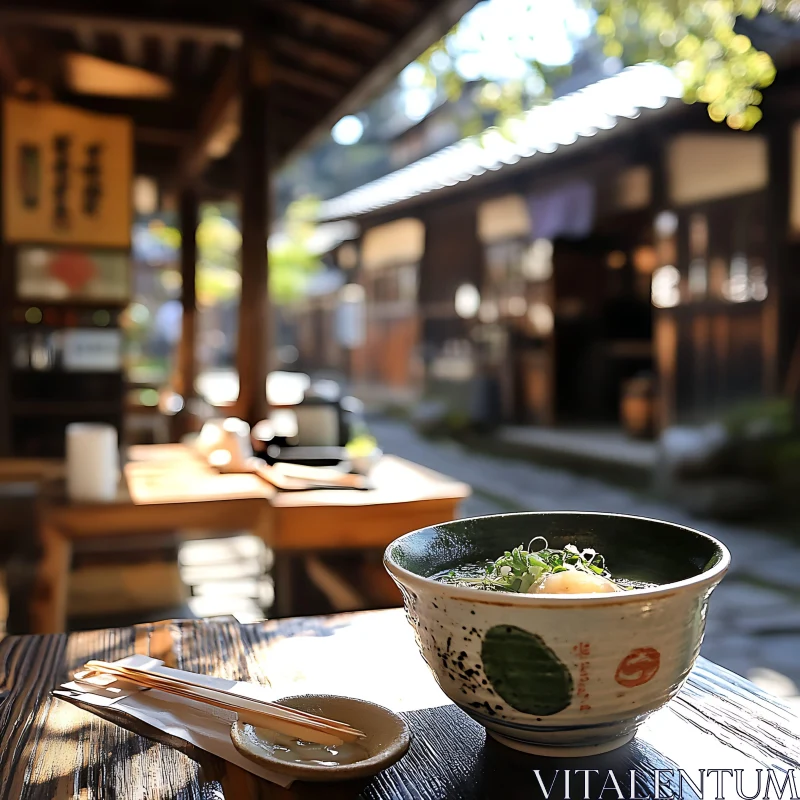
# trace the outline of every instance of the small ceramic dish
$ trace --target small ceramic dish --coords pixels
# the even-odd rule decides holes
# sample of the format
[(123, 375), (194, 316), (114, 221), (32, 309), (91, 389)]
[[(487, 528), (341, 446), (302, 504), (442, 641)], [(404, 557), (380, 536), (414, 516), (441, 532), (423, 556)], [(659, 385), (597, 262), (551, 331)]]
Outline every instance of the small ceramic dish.
[(369, 777), (394, 764), (406, 753), (410, 743), (410, 732), (404, 720), (397, 714), (381, 706), (359, 699), (329, 695), (301, 695), (281, 699), (280, 703), (293, 708), (345, 722), (363, 731), (367, 737), (357, 743), (367, 751), (369, 757), (349, 764), (338, 764), (334, 766), (286, 761), (275, 756), (269, 734), (247, 723), (235, 722), (231, 729), (231, 740), (240, 753), (267, 768), (293, 777), (298, 780), (320, 782), (339, 781)]

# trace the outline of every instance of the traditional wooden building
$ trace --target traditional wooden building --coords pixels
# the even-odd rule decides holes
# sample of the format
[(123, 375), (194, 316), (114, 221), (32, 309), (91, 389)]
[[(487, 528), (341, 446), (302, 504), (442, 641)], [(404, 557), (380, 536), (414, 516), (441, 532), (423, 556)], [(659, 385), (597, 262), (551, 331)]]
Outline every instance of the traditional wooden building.
[(436, 395), (444, 381), (450, 398), (486, 397), (487, 380), (493, 387), (496, 418), (549, 424), (617, 420), (625, 393), (658, 394), (658, 428), (676, 421), (703, 420), (741, 401), (797, 390), (800, 360), (796, 237), (800, 234), (800, 111), (798, 71), (788, 58), (780, 65), (777, 82), (765, 92), (763, 121), (751, 132), (736, 131), (710, 121), (703, 106), (683, 104), (679, 84), (667, 69), (650, 64), (636, 66), (527, 113), (513, 142), (490, 130), (482, 141), (468, 138), (381, 179), (324, 203), (324, 218), (357, 218), (366, 238), (403, 220), (416, 219), (426, 232), (418, 280), (419, 343), (398, 357), (408, 364), (422, 359), (427, 392)]
[(190, 400), (195, 390), (195, 235), (200, 200), (232, 197), (240, 203), (242, 283), (237, 355), (240, 390), (234, 413), (254, 423), (266, 412), (265, 378), (273, 366), (266, 258), (271, 208), (271, 175), (286, 160), (345, 115), (359, 110), (410, 62), (446, 32), (474, 4), (474, 0), (335, 0), (247, 0), (228, 4), (194, 0), (121, 0), (110, 5), (96, 0), (8, 0), (0, 10), (0, 82), (4, 103), (2, 134), (3, 223), (0, 232), (0, 454), (57, 455), (62, 448), (66, 423), (99, 418), (121, 426), (124, 390), (118, 319), (130, 296), (129, 252), (132, 221), (130, 187), (134, 174), (152, 178), (164, 203), (169, 198), (180, 211), (182, 235), (182, 337), (173, 389)]

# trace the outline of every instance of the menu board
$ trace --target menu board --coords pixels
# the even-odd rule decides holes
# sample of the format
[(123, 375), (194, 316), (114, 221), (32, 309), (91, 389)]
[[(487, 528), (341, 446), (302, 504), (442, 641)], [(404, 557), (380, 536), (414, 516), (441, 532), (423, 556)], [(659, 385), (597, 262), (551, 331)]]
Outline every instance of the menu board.
[(3, 228), (6, 241), (106, 247), (128, 247), (130, 243), (132, 216), (131, 186), (132, 174), (133, 131), (131, 120), (125, 117), (96, 114), (63, 105), (6, 99), (3, 108)]

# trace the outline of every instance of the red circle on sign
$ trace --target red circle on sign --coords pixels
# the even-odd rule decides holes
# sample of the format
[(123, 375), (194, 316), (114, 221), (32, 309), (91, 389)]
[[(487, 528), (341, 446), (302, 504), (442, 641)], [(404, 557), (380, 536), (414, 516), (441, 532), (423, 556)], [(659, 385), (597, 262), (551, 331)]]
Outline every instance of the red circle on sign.
[(91, 258), (84, 253), (77, 251), (63, 250), (56, 255), (50, 263), (49, 270), (50, 274), (64, 283), (73, 293), (81, 290), (89, 281), (95, 277), (96, 271), (95, 265)]
[(660, 666), (660, 652), (652, 647), (645, 647), (632, 650), (620, 663), (615, 674), (615, 681), (625, 687), (630, 688), (642, 685), (654, 677)]

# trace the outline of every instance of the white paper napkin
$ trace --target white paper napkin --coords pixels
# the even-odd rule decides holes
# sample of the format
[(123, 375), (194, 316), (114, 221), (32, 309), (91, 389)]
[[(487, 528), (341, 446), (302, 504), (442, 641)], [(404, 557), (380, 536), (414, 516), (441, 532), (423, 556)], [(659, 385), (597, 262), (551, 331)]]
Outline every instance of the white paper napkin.
[[(237, 718), (236, 713), (156, 690), (132, 686), (128, 683), (102, 685), (73, 681), (52, 692), (56, 696), (103, 708), (112, 708), (224, 759), (264, 779), (286, 788), (294, 781), (290, 777), (265, 769), (239, 753), (230, 739), (230, 727)], [(165, 667), (162, 661), (141, 655), (134, 655), (115, 662), (120, 665), (135, 667), (170, 676), (184, 678), (211, 688), (224, 690), (241, 696), (270, 701), (274, 699), (268, 689), (249, 683), (233, 681)]]

